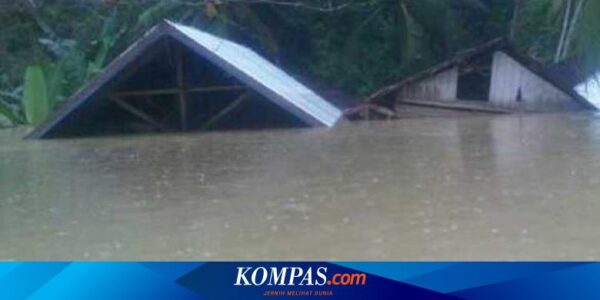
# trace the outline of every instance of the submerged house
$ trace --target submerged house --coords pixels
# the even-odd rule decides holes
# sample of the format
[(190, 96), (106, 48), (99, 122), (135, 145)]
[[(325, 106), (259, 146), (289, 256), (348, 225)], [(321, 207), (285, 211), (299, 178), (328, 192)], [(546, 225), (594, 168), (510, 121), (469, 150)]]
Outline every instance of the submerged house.
[(384, 88), (371, 95), (366, 101), (372, 104), (394, 110), (399, 117), (414, 115), (450, 115), (476, 113), (509, 113), (518, 111), (537, 112), (574, 111), (578, 110), (595, 109), (595, 106), (580, 95), (569, 85), (548, 74), (536, 60), (520, 53), (505, 39), (499, 38), (477, 47), (462, 52), (453, 58), (393, 85)]
[(28, 138), (45, 138), (105, 134), (149, 132), (171, 132), (195, 130), (241, 129), (322, 126), (331, 127), (341, 118), (342, 111), (248, 48), (191, 27), (165, 21), (149, 31), (112, 62), (90, 83), (67, 100), (52, 115), (29, 134)]

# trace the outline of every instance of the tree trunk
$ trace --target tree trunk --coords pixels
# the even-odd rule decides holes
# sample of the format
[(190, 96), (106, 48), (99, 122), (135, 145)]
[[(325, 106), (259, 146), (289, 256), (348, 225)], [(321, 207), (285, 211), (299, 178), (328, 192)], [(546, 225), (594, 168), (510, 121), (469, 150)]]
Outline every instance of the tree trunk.
[(569, 26), (569, 29), (566, 36), (565, 37), (565, 43), (563, 48), (563, 52), (561, 56), (561, 59), (565, 59), (569, 54), (571, 45), (573, 40), (574, 33), (579, 19), (580, 19), (581, 12), (586, 0), (580, 0), (577, 4), (576, 8), (571, 18)]
[(510, 41), (514, 41), (516, 37), (518, 28), (519, 26), (519, 21), (521, 13), (523, 6), (523, 0), (514, 0), (514, 5), (512, 19), (510, 25), (509, 31), (509, 35), (508, 36)]
[(567, 2), (564, 15), (563, 16), (563, 21), (562, 25), (561, 32), (557, 49), (555, 53), (554, 62), (557, 63), (561, 60), (562, 55), (565, 42), (565, 40), (568, 30), (571, 13), (572, 0), (567, 0)]

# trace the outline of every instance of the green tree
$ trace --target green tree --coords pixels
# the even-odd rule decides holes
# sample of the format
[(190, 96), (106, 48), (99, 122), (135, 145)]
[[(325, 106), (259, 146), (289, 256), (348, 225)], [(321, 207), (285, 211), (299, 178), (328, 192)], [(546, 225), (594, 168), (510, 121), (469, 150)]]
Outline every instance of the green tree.
[(536, 50), (546, 61), (556, 62), (575, 57), (582, 59), (586, 68), (593, 69), (600, 67), (600, 30), (600, 1), (592, 0), (531, 0), (526, 2), (523, 19), (529, 20), (522, 25), (525, 32), (523, 37), (524, 43), (529, 47)]

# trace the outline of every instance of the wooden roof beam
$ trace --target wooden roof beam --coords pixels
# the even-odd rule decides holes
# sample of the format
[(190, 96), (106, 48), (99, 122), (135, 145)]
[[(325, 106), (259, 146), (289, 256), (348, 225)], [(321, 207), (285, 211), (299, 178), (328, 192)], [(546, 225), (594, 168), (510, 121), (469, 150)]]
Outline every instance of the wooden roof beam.
[(240, 106), (250, 95), (250, 93), (244, 93), (237, 98), (233, 101), (227, 106), (210, 119), (207, 122), (206, 121), (202, 127), (203, 131), (208, 129), (236, 108)]
[(215, 86), (211, 87), (202, 87), (181, 89), (181, 88), (156, 89), (152, 90), (120, 91), (113, 94), (118, 97), (139, 96), (162, 95), (175, 95), (180, 93), (183, 91), (190, 93), (190, 92), (199, 93), (222, 92), (223, 91), (242, 91), (247, 88), (243, 86)]
[(123, 100), (117, 97), (111, 97), (111, 100), (121, 108), (126, 111), (140, 119), (157, 128), (161, 129), (165, 129), (165, 126), (148, 114), (140, 110)]

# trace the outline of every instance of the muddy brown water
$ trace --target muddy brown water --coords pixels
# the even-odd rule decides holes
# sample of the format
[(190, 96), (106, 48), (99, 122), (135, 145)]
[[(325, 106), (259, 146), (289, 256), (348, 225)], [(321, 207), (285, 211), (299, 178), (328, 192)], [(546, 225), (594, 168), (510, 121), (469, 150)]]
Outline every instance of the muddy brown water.
[(5, 260), (328, 260), (572, 260), (600, 259), (600, 119), (592, 114), (558, 114), (552, 115), (473, 117), (458, 119), (419, 119), (388, 122), (345, 124), (334, 129), (294, 130), (116, 137), (38, 141), (22, 141), (23, 129), (0, 131), (0, 259)]

